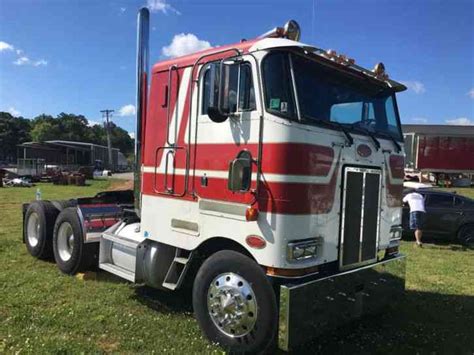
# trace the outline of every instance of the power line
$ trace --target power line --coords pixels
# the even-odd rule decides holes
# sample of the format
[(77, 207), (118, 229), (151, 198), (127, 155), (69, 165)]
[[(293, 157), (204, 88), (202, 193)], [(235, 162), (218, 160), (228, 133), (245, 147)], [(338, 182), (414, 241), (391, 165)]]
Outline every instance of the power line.
[(109, 117), (111, 117), (114, 110), (110, 109), (105, 109), (100, 111), (105, 118), (106, 120), (106, 124), (105, 124), (107, 140), (108, 152), (108, 168), (113, 171), (113, 165), (112, 150), (110, 132), (110, 128)]

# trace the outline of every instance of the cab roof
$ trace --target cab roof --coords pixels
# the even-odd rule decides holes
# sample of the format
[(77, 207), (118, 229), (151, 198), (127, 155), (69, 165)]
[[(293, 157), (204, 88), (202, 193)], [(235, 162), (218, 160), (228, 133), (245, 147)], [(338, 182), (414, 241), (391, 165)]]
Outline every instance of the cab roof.
[(263, 50), (278, 49), (299, 49), (311, 54), (316, 59), (331, 65), (336, 69), (347, 70), (365, 75), (371, 79), (380, 83), (384, 83), (387, 87), (391, 88), (397, 92), (403, 91), (407, 89), (405, 85), (390, 79), (380, 79), (370, 70), (354, 64), (343, 64), (333, 61), (326, 56), (326, 51), (317, 47), (300, 42), (284, 38), (257, 38), (250, 40), (243, 40), (239, 43), (210, 48), (187, 55), (179, 57), (173, 58), (158, 62), (154, 65), (152, 71), (153, 73), (168, 70), (170, 66), (175, 65), (179, 67), (185, 67), (193, 65), (203, 56), (208, 56), (201, 63), (219, 59), (219, 55), (223, 52), (227, 51), (231, 53), (232, 49), (236, 49), (242, 54)]

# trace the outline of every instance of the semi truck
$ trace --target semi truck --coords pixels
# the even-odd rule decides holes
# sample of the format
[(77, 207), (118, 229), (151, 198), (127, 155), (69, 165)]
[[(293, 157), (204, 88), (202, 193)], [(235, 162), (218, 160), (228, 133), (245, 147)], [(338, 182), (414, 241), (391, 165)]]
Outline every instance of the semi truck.
[(448, 181), (455, 186), (470, 186), (474, 175), (474, 127), (470, 126), (440, 125), (404, 125), (403, 129), (404, 135), (406, 158), (406, 176), (412, 179), (425, 180), (423, 175), (431, 175), (433, 182), (438, 183), (439, 180), (443, 180)]
[(404, 151), (396, 94), (407, 87), (389, 78), (381, 62), (372, 70), (365, 69), (346, 56), (300, 42), (300, 26), (293, 20), (256, 38), (158, 62), (148, 71), (149, 10), (143, 7), (138, 14), (137, 37), (137, 74), (134, 190), (102, 192), (92, 197), (58, 201), (34, 201), (23, 206), (24, 241), (30, 254), (41, 259), (53, 256), (59, 269), (69, 275), (97, 267), (131, 282), (173, 292), (190, 286), (195, 317), (205, 336), (229, 351), (259, 353), (279, 347), (284, 350), (295, 348), (325, 331), (367, 313), (388, 310), (405, 291), (405, 257), (400, 252)]

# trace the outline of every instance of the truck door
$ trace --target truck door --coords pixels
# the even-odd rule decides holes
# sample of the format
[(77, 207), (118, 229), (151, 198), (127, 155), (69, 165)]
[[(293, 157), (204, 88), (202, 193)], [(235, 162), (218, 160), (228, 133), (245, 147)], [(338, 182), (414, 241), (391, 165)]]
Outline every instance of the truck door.
[[(201, 198), (248, 204), (254, 199), (252, 191), (255, 187), (256, 164), (253, 162), (257, 159), (258, 153), (259, 127), (260, 117), (257, 110), (254, 82), (254, 72), (251, 63), (246, 61), (241, 61), (225, 66), (223, 75), (227, 75), (227, 80), (229, 87), (228, 107), (231, 114), (225, 122), (217, 123), (212, 121), (207, 114), (208, 108), (213, 99), (211, 86), (212, 74), (208, 64), (201, 70), (200, 91), (200, 101), (197, 106), (197, 123), (194, 148), (191, 154), (194, 174), (194, 190)], [(245, 170), (243, 176), (249, 179), (240, 191), (232, 191), (229, 182), (229, 172), (233, 162), (239, 159), (242, 162), (251, 160), (250, 166), (237, 166)]]
[(191, 68), (179, 69), (174, 65), (169, 68), (166, 89), (166, 94), (162, 106), (165, 107), (166, 133), (164, 142), (156, 147), (155, 151), (154, 168), (154, 189), (156, 193), (175, 196), (185, 196), (188, 176), (189, 148), (181, 137), (182, 129), (181, 125), (183, 117), (186, 113), (185, 106), (190, 104), (186, 102), (188, 92)]

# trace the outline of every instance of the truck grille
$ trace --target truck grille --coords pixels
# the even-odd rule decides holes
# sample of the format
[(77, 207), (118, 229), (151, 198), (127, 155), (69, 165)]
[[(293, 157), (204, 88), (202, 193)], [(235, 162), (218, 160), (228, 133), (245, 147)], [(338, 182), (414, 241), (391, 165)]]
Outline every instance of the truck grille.
[(380, 170), (363, 168), (350, 167), (346, 167), (344, 171), (343, 200), (341, 219), (340, 257), (340, 265), (341, 269), (346, 269), (371, 262), (376, 260), (378, 243), (380, 207), (380, 194), (381, 174)]

